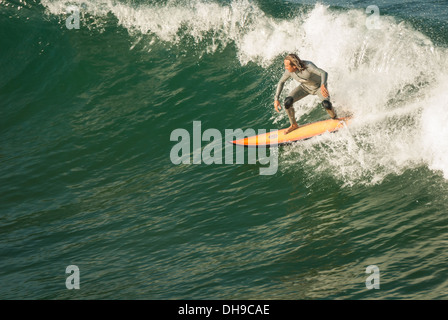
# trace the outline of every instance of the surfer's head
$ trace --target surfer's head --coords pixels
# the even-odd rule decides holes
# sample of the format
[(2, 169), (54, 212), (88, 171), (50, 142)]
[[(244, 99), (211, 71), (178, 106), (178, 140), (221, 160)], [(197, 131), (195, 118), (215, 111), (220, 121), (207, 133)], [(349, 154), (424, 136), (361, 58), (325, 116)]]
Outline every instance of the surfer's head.
[(286, 56), (284, 60), (285, 69), (289, 71), (289, 72), (293, 72), (298, 71), (296, 70), (302, 71), (305, 69), (305, 65), (304, 64), (296, 54), (290, 54)]

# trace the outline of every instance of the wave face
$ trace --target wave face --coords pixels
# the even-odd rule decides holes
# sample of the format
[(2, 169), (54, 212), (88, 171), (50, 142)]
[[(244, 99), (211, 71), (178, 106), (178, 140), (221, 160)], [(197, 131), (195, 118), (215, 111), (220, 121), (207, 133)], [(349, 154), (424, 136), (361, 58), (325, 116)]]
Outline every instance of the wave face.
[[(378, 18), (368, 9), (369, 1), (321, 1), (185, 0), (138, 1), (120, 0), (0, 0), (1, 47), (0, 52), (0, 90), (2, 142), (0, 146), (1, 242), (1, 298), (73, 298), (59, 277), (70, 263), (81, 269), (81, 298), (217, 299), (298, 299), (441, 298), (446, 296), (445, 254), (448, 189), (448, 92), (448, 22), (445, 1), (380, 1)], [(279, 129), (288, 125), (287, 115), (273, 109), (273, 95), (283, 71), (283, 57), (291, 51), (327, 71), (329, 91), (339, 114), (352, 113), (353, 121), (348, 128), (275, 150), (279, 158), (278, 172), (272, 176), (258, 176), (261, 164), (173, 164), (169, 156), (175, 143), (169, 139), (175, 129), (184, 129), (193, 134), (193, 123), (200, 120), (203, 130), (216, 129), (224, 135), (225, 128)], [(328, 118), (315, 96), (309, 96), (293, 105), (300, 124)], [(365, 288), (365, 268), (375, 264), (387, 277), (376, 292)], [(281, 99), (298, 84), (288, 81)], [(210, 141), (202, 141), (201, 148), (211, 147)], [(225, 153), (225, 143), (215, 150)]]
[[(442, 142), (445, 135), (444, 124), (448, 114), (440, 111), (446, 108), (444, 88), (447, 84), (447, 72), (448, 64), (446, 47), (435, 46), (429, 37), (416, 30), (404, 21), (399, 22), (392, 17), (380, 15), (376, 28), (368, 28), (369, 18), (363, 10), (330, 10), (329, 6), (318, 4), (308, 9), (298, 8), (295, 15), (287, 18), (276, 18), (263, 12), (255, 2), (246, 0), (219, 2), (205, 1), (168, 1), (139, 4), (115, 1), (62, 1), (42, 0), (49, 14), (62, 16), (65, 12), (68, 4), (77, 5), (90, 15), (88, 27), (101, 30), (100, 26), (115, 18), (118, 25), (126, 29), (134, 42), (143, 41), (149, 51), (156, 41), (169, 48), (176, 48), (180, 54), (201, 56), (221, 51), (230, 46), (234, 47), (239, 64), (243, 66), (249, 63), (254, 63), (260, 66), (265, 77), (271, 77), (271, 88), (274, 81), (274, 69), (278, 74), (279, 57), (288, 52), (298, 52), (302, 58), (314, 61), (322, 68), (329, 72), (331, 93), (337, 105), (355, 114), (357, 118), (353, 132), (357, 137), (345, 137), (334, 153), (323, 155), (316, 150), (316, 143), (297, 149), (300, 157), (305, 153), (321, 154), (318, 158), (312, 157), (312, 162), (320, 162), (326, 167), (338, 167), (345, 175), (339, 177), (349, 184), (358, 183), (377, 183), (389, 174), (395, 174), (424, 163), (431, 169), (441, 171), (444, 177), (448, 178), (448, 162), (443, 156), (448, 148), (448, 142)], [(299, 116), (309, 113), (317, 101), (306, 98), (296, 106)], [(296, 157), (287, 153), (285, 161)], [(433, 114), (438, 114), (436, 122), (430, 119)], [(285, 116), (273, 116), (276, 122)], [(369, 150), (367, 158), (361, 150)], [(289, 90), (296, 84), (290, 84)]]

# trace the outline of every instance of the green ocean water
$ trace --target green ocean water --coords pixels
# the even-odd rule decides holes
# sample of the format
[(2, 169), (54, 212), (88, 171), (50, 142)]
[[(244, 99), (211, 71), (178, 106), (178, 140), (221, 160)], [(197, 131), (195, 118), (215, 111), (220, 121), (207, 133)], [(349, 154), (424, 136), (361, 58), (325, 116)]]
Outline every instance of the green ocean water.
[[(367, 8), (369, 1), (274, 1), (230, 0), (152, 1), (60, 0), (20, 1), (0, 0), (0, 235), (0, 299), (446, 299), (448, 291), (447, 249), (448, 169), (448, 92), (448, 1), (378, 1), (378, 21)], [(283, 71), (283, 56), (291, 51), (329, 72), (329, 88), (336, 111), (354, 113), (354, 119), (348, 128), (288, 146), (268, 150), (271, 159), (278, 158), (278, 164), (249, 163), (249, 150), (243, 150), (244, 163), (225, 163), (225, 129), (281, 129), (289, 124), (285, 112), (276, 113), (273, 107), (274, 90)], [(329, 117), (311, 95), (294, 104), (299, 124)], [(171, 135), (179, 129), (190, 134), (189, 163), (173, 164), (172, 149), (180, 142)], [(209, 141), (199, 135), (200, 149), (193, 147), (195, 121), (201, 123), (201, 134), (212, 128), (224, 139)], [(67, 266), (79, 267), (80, 290), (67, 290)], [(367, 267), (375, 264), (379, 269), (380, 289), (366, 288)], [(195, 150), (203, 154), (213, 145), (216, 163), (193, 163)], [(71, 6), (79, 9), (79, 28), (68, 29), (76, 12), (67, 9)], [(259, 174), (268, 164), (276, 168), (275, 174)], [(287, 82), (282, 98), (298, 84)]]

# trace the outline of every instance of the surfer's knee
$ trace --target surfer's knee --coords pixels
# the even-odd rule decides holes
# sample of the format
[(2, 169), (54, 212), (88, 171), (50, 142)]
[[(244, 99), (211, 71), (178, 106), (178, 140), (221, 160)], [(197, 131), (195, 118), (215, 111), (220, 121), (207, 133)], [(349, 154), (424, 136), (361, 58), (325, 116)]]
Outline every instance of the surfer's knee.
[(285, 98), (284, 105), (285, 105), (285, 109), (288, 109), (293, 105), (294, 101), (293, 97), (289, 96)]
[(322, 103), (323, 107), (327, 110), (332, 110), (333, 107), (331, 102), (327, 100), (326, 100), (322, 101)]

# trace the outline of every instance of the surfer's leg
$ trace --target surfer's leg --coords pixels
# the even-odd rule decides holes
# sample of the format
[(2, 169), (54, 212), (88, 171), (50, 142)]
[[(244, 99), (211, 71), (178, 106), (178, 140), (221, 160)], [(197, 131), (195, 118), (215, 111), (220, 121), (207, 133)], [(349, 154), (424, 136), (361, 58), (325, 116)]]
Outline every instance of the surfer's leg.
[(285, 110), (289, 118), (290, 123), (291, 125), (296, 124), (295, 115), (295, 111), (293, 105), (294, 102), (293, 97), (289, 96), (287, 97), (286, 97), (284, 102)]
[(326, 97), (327, 98), (323, 97), (320, 89), (318, 89), (316, 93), (316, 94), (319, 98), (321, 101), (322, 105), (332, 119), (336, 119), (337, 117), (336, 111), (335, 111), (333, 106), (330, 100), (330, 96)]
[(303, 98), (309, 94), (309, 93), (304, 90), (301, 86), (298, 86), (298, 87), (291, 91), (286, 99), (284, 103), (286, 112), (289, 118), (290, 123), (291, 125), (286, 132), (287, 133), (288, 133), (298, 128), (298, 125), (295, 118), (295, 113), (293, 105), (294, 103), (295, 102)]
[(329, 100), (325, 100), (321, 102), (323, 103), (322, 104), (325, 109), (332, 119), (336, 119), (337, 117), (336, 111), (334, 109), (331, 102)]

